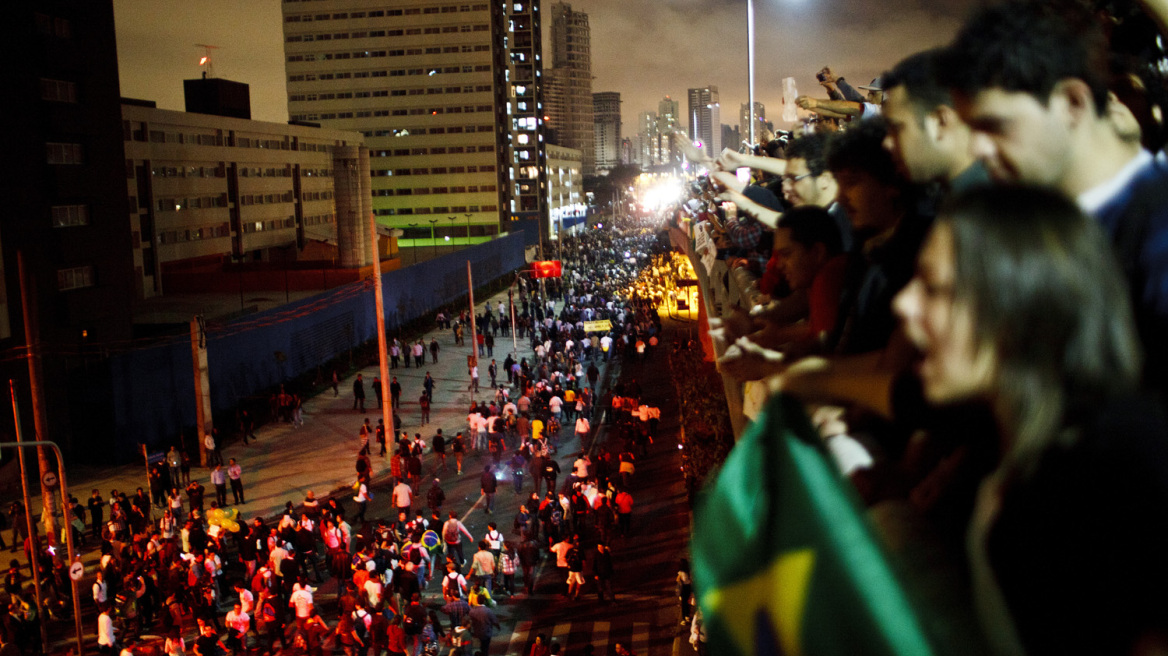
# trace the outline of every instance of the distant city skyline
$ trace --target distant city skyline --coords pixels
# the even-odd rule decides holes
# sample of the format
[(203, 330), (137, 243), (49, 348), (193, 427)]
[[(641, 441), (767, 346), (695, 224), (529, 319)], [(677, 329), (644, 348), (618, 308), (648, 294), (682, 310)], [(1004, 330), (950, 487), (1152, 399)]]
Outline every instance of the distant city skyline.
[[(664, 96), (684, 100), (688, 88), (715, 85), (720, 89), (723, 122), (736, 122), (737, 109), (747, 101), (746, 48), (746, 5), (744, 0), (665, 0), (634, 4), (621, 0), (573, 0), (572, 7), (589, 15), (592, 37), (593, 92), (620, 92), (623, 124), (635, 127), (640, 112), (653, 110)], [(254, 119), (281, 122), (288, 118), (280, 0), (202, 0), (196, 4), (175, 0), (114, 0), (122, 96), (156, 101), (163, 108), (183, 110), (182, 80), (200, 76), (200, 43), (218, 46), (212, 53), (215, 76), (250, 84)], [(813, 75), (825, 64), (854, 83), (865, 83), (908, 54), (947, 42), (975, 0), (897, 0), (876, 6), (856, 0), (813, 3), (797, 0), (755, 0), (757, 35), (756, 101), (763, 103), (775, 124), (782, 113), (782, 78), (795, 77), (799, 93), (822, 95)], [(553, 3), (544, 0), (540, 9), (548, 12)], [(550, 68), (550, 52), (544, 52), (545, 68)]]

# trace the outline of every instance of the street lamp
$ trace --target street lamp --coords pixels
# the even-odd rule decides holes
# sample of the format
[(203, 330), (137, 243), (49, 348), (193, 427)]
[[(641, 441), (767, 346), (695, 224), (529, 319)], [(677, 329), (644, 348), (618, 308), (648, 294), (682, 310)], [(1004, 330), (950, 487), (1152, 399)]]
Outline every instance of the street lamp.
[(434, 253), (434, 257), (437, 257), (436, 242), (434, 229), (434, 225), (437, 223), (438, 219), (432, 219), (428, 221), (431, 223), (431, 231), (432, 245)]
[(473, 213), (467, 213), (465, 214), (467, 221), (467, 242), (469, 247), (470, 241), (470, 231), (471, 233), (470, 221)]
[(748, 119), (749, 123), (748, 134), (748, 140), (752, 148), (755, 144), (755, 88), (754, 84), (755, 76), (755, 25), (753, 0), (747, 0), (748, 44)]
[[(455, 216), (448, 216), (447, 218), (451, 223), (451, 237), (453, 237), (453, 227), (454, 223), (458, 218)], [(451, 238), (452, 253), (455, 248), (453, 240)]]
[[(417, 254), (415, 240), (412, 236), (411, 238), (411, 250), (413, 254), (413, 259), (415, 266), (417, 263)], [(420, 224), (416, 223), (408, 223), (407, 225), (412, 228), (415, 228)]]

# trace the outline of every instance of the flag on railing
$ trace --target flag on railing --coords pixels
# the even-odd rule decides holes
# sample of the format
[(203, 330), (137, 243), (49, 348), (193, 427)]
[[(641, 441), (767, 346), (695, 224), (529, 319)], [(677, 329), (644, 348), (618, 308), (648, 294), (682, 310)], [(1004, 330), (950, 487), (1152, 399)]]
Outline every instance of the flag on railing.
[(704, 492), (697, 509), (691, 549), (695, 590), (707, 630), (709, 652), (720, 655), (926, 655), (935, 653), (915, 611), (866, 521), (849, 483), (838, 474), (799, 402), (777, 394), (729, 455), (716, 481)]

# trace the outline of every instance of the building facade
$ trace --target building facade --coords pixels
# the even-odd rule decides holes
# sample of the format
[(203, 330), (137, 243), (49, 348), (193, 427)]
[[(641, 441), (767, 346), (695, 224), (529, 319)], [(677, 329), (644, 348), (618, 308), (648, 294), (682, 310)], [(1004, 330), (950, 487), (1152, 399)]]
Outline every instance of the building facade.
[[(38, 429), (32, 420), (27, 346), (34, 340), (23, 328), (26, 316), (39, 340), (40, 386), (47, 425), (42, 439), (54, 440), (73, 458), (101, 454), (111, 434), (112, 414), (105, 353), (131, 340), (135, 279), (129, 253), (137, 235), (127, 220), (126, 167), (122, 145), (117, 58), (112, 1), (19, 0), (7, 4), (1, 33), (6, 64), (0, 76), (5, 92), (5, 154), (0, 185), (6, 199), (0, 226), (0, 347), (5, 354), (2, 376), (15, 381), (26, 440)], [(12, 412), (0, 422), (0, 430), (11, 436)], [(22, 293), (21, 261), (27, 294)]]
[(709, 157), (716, 157), (722, 150), (721, 138), (720, 107), (718, 89), (715, 85), (701, 88), (692, 88), (688, 90), (688, 105), (687, 124), (689, 135), (696, 144), (701, 143), (700, 147)]
[(594, 125), (594, 142), (595, 164), (597, 172), (609, 172), (622, 162), (621, 112), (621, 101), (619, 92), (601, 92), (592, 94)]
[(587, 14), (573, 10), (569, 3), (559, 2), (551, 6), (552, 22), (551, 30), (553, 75), (555, 79), (557, 99), (549, 108), (548, 114), (556, 132), (556, 145), (581, 150), (584, 175), (590, 175), (595, 172), (594, 128), (592, 97), (592, 80), (589, 19)]
[(414, 239), (428, 240), (432, 231), (457, 243), (481, 241), (507, 229), (508, 222), (538, 217), (547, 222), (546, 183), (542, 111), (542, 60), (538, 1), (454, 3), (447, 0), (315, 0), (313, 2), (282, 2), (289, 114), (293, 120), (316, 122), (334, 129), (361, 132), (369, 149), (374, 211), (379, 223), (404, 230), (403, 245)]
[(582, 223), (586, 213), (586, 203), (583, 186), (582, 153), (578, 150), (552, 145), (547, 147), (548, 157), (548, 203), (551, 221), (550, 235), (557, 239), (566, 231), (572, 227)]
[[(157, 109), (150, 103), (123, 103), (123, 134), (126, 162), (126, 195), (133, 200), (128, 214), (135, 231), (134, 250), (135, 283), (141, 298), (163, 294), (166, 269), (182, 263), (236, 261), (272, 261), (274, 251), (285, 251), (278, 261), (294, 260), (309, 241), (324, 242), (338, 248), (338, 265), (360, 266), (369, 264), (366, 214), (354, 214), (361, 224), (342, 232), (338, 243), (337, 197), (357, 181), (334, 163), (334, 156), (363, 143), (361, 133)], [(367, 212), (370, 208), (367, 194), (359, 201)], [(353, 171), (354, 176), (368, 176), (367, 171)]]
[[(757, 144), (759, 135), (766, 126), (766, 116), (764, 103), (759, 102), (755, 102), (753, 115), (754, 121), (754, 131), (752, 144)], [(749, 103), (742, 103), (740, 106), (739, 123), (738, 122), (740, 140), (751, 140)]]

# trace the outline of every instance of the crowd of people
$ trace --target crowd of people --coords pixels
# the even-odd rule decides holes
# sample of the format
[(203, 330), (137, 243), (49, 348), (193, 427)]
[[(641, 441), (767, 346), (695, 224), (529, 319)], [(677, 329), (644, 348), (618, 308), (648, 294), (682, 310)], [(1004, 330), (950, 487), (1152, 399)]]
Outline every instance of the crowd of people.
[[(523, 281), (514, 299), (515, 338), (527, 340), (534, 355), (517, 359), (509, 351), (501, 371), (490, 361), (491, 386), (474, 395), (465, 430), (423, 436), (385, 430), (365, 422), (352, 494), (317, 499), (312, 492), (275, 518), (243, 517), (230, 504), (243, 504), (243, 490), (234, 458), (225, 468), (217, 449), (208, 446), (215, 496), (211, 498), (175, 448), (151, 469), (165, 493), (156, 498), (139, 488), (132, 497), (113, 490), (107, 500), (95, 489), (87, 507), (92, 526), (81, 525), (77, 535), (100, 545), (101, 557), (89, 597), (97, 609), (97, 647), (100, 653), (128, 655), (149, 647), (173, 655), (219, 656), (228, 652), (320, 654), (331, 647), (351, 654), (487, 653), (499, 622), (492, 609), (500, 596), (521, 598), (534, 592), (540, 563), (559, 569), (548, 591), (573, 599), (594, 591), (599, 601), (613, 601), (613, 559), (632, 529), (634, 465), (656, 433), (660, 412), (641, 403), (637, 382), (606, 387), (599, 378), (605, 362), (616, 353), (645, 357), (646, 343), (656, 344), (661, 325), (651, 299), (638, 295), (638, 277), (662, 262), (647, 231), (624, 225), (565, 239), (566, 275), (562, 280)], [(488, 529), (475, 536), (459, 518), (466, 504), (448, 502), (440, 479), (451, 471), (479, 479)], [(35, 603), (0, 620), (0, 643), (38, 653)], [(488, 303), (477, 318), (482, 358), (492, 357), (487, 336), (510, 337), (512, 307)], [(64, 614), (69, 591), (67, 565), (51, 548), (39, 549), (46, 586)], [(503, 486), (513, 487), (520, 509), (510, 521), (496, 520), (495, 496)], [(375, 434), (389, 463), (390, 481), (375, 480), (371, 439)], [(369, 507), (375, 488), (389, 490), (391, 513), (378, 517)], [(13, 598), (27, 598), (27, 584), (15, 563), (6, 583)], [(469, 333), (469, 315), (438, 318), (439, 329)], [(335, 603), (320, 604), (318, 588), (329, 579), (338, 582)], [(438, 358), (437, 341), (422, 351), (417, 340), (415, 367)], [(611, 425), (609, 440), (593, 444), (594, 423)], [(400, 384), (390, 379), (391, 402), (398, 411)], [(537, 654), (560, 648), (542, 637)], [(155, 635), (164, 637), (160, 644), (144, 644)], [(354, 382), (355, 409), (362, 403)]]
[[(1165, 156), (1163, 49), (1164, 3), (1084, 7), (1070, 2), (1015, 1), (978, 10), (946, 47), (910, 55), (872, 82), (864, 98), (827, 68), (818, 77), (836, 98), (800, 98), (798, 104), (816, 114), (814, 125), (786, 142), (768, 141), (754, 153), (722, 152), (679, 210), (706, 261), (749, 270), (757, 277), (758, 301), (714, 324), (721, 371), (741, 381), (762, 381), (770, 391), (804, 399), (834, 459), (868, 504), (903, 505), (959, 562), (987, 645), (997, 653), (1148, 653), (1168, 645), (1168, 571), (1160, 554), (1168, 547), (1168, 431), (1164, 412), (1168, 346), (1168, 160)], [(750, 168), (750, 183), (735, 173)]]

